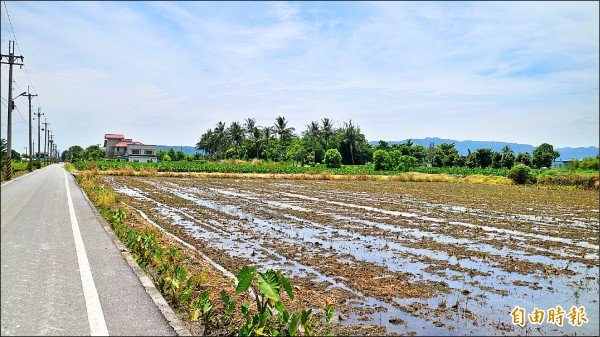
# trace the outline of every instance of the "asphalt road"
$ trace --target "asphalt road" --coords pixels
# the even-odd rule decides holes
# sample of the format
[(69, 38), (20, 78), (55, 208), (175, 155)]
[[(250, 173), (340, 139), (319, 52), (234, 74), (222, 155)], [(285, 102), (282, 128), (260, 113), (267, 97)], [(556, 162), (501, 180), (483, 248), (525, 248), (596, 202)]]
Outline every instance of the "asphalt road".
[(62, 165), (55, 164), (2, 184), (1, 197), (1, 335), (178, 335), (152, 298), (99, 219), (98, 213), (92, 209), (71, 174), (65, 172)]

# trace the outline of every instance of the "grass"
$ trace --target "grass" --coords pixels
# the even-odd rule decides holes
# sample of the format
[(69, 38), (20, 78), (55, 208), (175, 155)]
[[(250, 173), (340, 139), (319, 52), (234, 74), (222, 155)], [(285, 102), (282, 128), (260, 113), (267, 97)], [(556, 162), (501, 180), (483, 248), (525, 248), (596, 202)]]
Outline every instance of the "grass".
[[(479, 168), (453, 167), (447, 168), (425, 167), (414, 167), (410, 172), (388, 171), (375, 171), (371, 165), (344, 165), (340, 168), (328, 168), (323, 165), (311, 167), (303, 167), (295, 166), (284, 163), (264, 163), (256, 159), (251, 162), (236, 160), (223, 160), (219, 162), (173, 162), (145, 163), (102, 161), (96, 162), (80, 161), (73, 164), (68, 164), (68, 169), (91, 171), (95, 174), (126, 176), (188, 177), (242, 178), (269, 179), (316, 180), (346, 180), (369, 181), (387, 180), (398, 181), (425, 182), (450, 182), (499, 185), (510, 185), (515, 184), (507, 177), (509, 170), (504, 168)], [(568, 188), (598, 190), (598, 171), (561, 169), (557, 170), (549, 170), (533, 169), (532, 174), (537, 177), (537, 186), (553, 188)]]

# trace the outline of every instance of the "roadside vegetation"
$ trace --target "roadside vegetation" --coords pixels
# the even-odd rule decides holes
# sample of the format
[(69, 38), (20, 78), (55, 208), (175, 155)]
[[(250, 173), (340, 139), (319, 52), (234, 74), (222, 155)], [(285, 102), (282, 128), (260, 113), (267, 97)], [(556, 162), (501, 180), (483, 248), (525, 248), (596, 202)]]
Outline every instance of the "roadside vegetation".
[[(329, 303), (314, 303), (314, 308), (297, 308), (294, 304), (294, 290), (289, 280), (280, 272), (273, 270), (259, 271), (256, 266), (245, 266), (239, 271), (235, 280), (228, 279), (221, 274), (183, 245), (172, 239), (159, 229), (150, 225), (121, 202), (121, 196), (105, 185), (91, 172), (81, 172), (76, 175), (77, 182), (107, 221), (121, 242), (129, 249), (137, 263), (153, 280), (157, 288), (173, 309), (187, 325), (193, 335), (220, 335), (243, 336), (262, 335), (273, 336), (277, 335), (302, 336), (333, 334), (335, 326), (333, 322), (334, 306)], [(67, 170), (73, 170), (73, 165), (67, 164)]]
[[(12, 148), (11, 151), (11, 159), (12, 159), (11, 163), (12, 173), (11, 178), (13, 179), (25, 174), (29, 172), (29, 157), (27, 153), (20, 154)], [(0, 180), (3, 181), (6, 179), (6, 168), (7, 148), (5, 139), (0, 139)], [(33, 171), (56, 161), (51, 161), (45, 162), (40, 160), (34, 159), (32, 162), (32, 171)]]
[[(531, 152), (516, 153), (506, 145), (499, 153), (488, 148), (475, 149), (466, 155), (460, 155), (454, 143), (431, 144), (427, 147), (413, 144), (411, 140), (401, 144), (389, 144), (382, 140), (374, 147), (369, 143), (358, 125), (349, 120), (338, 127), (328, 118), (310, 122), (299, 134), (294, 127), (290, 127), (285, 117), (279, 115), (271, 126), (258, 126), (254, 118), (247, 118), (243, 122), (219, 123), (202, 134), (196, 145), (197, 153), (185, 155), (182, 150), (156, 151), (158, 163), (141, 163), (105, 161), (103, 151), (95, 144), (84, 149), (76, 145), (63, 152), (61, 159), (75, 163), (78, 170), (96, 170), (108, 174), (121, 174), (125, 171), (141, 172), (145, 175), (184, 172), (198, 172), (215, 174), (308, 175), (311, 179), (319, 175), (329, 180), (330, 175), (359, 177), (366, 180), (379, 178), (364, 178), (365, 175), (393, 176), (399, 180), (417, 177), (416, 181), (460, 181), (508, 184), (533, 184), (537, 186), (580, 188), (598, 188), (598, 156), (571, 161), (567, 169), (550, 169), (554, 160), (561, 156), (551, 144), (543, 143)], [(434, 179), (412, 174), (442, 175)], [(460, 178), (475, 176), (467, 179)]]

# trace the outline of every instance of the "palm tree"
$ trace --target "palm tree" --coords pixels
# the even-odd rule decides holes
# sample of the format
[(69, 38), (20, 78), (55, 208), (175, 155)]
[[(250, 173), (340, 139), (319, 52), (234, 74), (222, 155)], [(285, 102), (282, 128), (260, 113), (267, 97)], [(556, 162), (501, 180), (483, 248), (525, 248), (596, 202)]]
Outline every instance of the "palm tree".
[(351, 157), (352, 165), (354, 165), (354, 158), (353, 154), (354, 150), (358, 147), (358, 136), (360, 132), (360, 129), (352, 124), (351, 120), (345, 124), (344, 134), (344, 138), (343, 142), (349, 145)]
[(219, 121), (213, 131), (213, 135), (211, 144), (214, 150), (214, 154), (220, 157), (221, 153), (225, 149), (229, 146), (229, 139), (226, 130), (226, 125), (223, 121)]
[(285, 156), (284, 142), (292, 138), (294, 134), (293, 135), (294, 127), (287, 127), (287, 122), (285, 118), (286, 117), (278, 116), (274, 125), (274, 130), (279, 136), (279, 159), (282, 160)]
[(252, 137), (254, 131), (255, 125), (256, 127), (256, 122), (254, 118), (246, 118), (243, 128), (244, 130), (248, 136), (248, 137)]
[(262, 136), (261, 131), (258, 127), (254, 127), (251, 140), (256, 150), (256, 156), (255, 158), (259, 159), (259, 150), (262, 144), (263, 140)]
[(235, 146), (236, 154), (238, 153), (238, 148), (243, 142), (245, 137), (244, 136), (244, 131), (241, 126), (238, 122), (232, 122), (230, 126), (227, 131), (228, 136), (231, 140)]
[(313, 149), (314, 161), (312, 162), (316, 163), (316, 145), (321, 131), (319, 126), (319, 122), (313, 121), (307, 126), (307, 132), (310, 136), (312, 140)]
[(329, 139), (334, 135), (335, 131), (333, 127), (333, 123), (331, 122), (329, 118), (323, 118), (322, 121), (322, 133), (325, 143), (325, 151), (328, 151)]
[(280, 141), (282, 144), (283, 142), (283, 138), (288, 139), (292, 137), (295, 130), (295, 128), (291, 127), (287, 128), (287, 122), (285, 118), (286, 117), (278, 116), (274, 125), (274, 128), (275, 132), (279, 135)]
[(274, 132), (273, 127), (265, 127), (263, 128), (262, 129), (262, 134), (265, 146), (266, 147), (270, 146), (269, 145), (270, 140), (274, 139)]
[(206, 155), (210, 155), (212, 151), (211, 144), (213, 136), (213, 134), (212, 129), (208, 129), (201, 137), (201, 138), (196, 145), (196, 150), (202, 150)]

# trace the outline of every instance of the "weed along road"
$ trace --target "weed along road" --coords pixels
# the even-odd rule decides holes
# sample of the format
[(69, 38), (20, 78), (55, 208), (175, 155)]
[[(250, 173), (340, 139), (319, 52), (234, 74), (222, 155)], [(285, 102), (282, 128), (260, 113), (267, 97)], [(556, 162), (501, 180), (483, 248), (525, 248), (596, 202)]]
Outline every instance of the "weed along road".
[(139, 278), (121, 251), (107, 232), (99, 215), (88, 202), (71, 174), (65, 172), (62, 165), (55, 164), (3, 184), (1, 188), (1, 335), (174, 335), (186, 333), (170, 309), (162, 307), (161, 298), (151, 295), (155, 289), (148, 285), (144, 277)]

